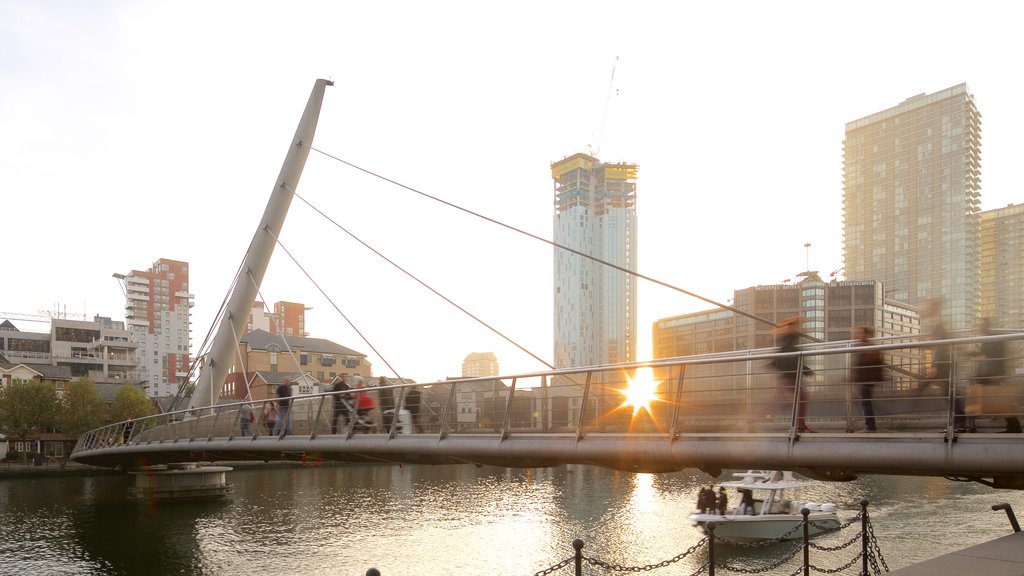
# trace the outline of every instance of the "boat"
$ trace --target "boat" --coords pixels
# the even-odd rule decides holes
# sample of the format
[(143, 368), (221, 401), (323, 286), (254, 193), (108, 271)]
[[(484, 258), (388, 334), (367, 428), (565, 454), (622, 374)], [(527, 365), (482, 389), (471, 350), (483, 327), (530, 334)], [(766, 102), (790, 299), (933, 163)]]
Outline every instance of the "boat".
[[(836, 505), (832, 503), (819, 503), (788, 499), (789, 491), (813, 485), (810, 481), (796, 479), (789, 471), (767, 471), (750, 470), (732, 474), (740, 480), (722, 482), (716, 485), (716, 494), (723, 489), (735, 506), (720, 514), (715, 509), (705, 513), (698, 510), (690, 515), (690, 519), (707, 533), (709, 522), (715, 522), (715, 536), (727, 541), (744, 542), (801, 539), (803, 534), (801, 509), (808, 508), (808, 535), (815, 536), (841, 528)], [(749, 490), (753, 499), (753, 508), (743, 505), (741, 496), (744, 490)]]

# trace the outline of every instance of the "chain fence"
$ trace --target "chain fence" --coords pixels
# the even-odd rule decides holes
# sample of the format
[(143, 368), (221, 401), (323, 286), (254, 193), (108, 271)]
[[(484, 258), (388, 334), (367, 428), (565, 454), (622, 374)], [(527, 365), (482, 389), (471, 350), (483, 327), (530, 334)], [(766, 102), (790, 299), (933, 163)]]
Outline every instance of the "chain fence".
[[(714, 576), (716, 572), (743, 574), (758, 574), (773, 573), (792, 563), (799, 553), (804, 552), (803, 558), (789, 575), (794, 576), (807, 575), (812, 571), (819, 574), (841, 574), (851, 569), (859, 562), (862, 568), (858, 574), (876, 576), (889, 570), (867, 512), (867, 501), (862, 499), (860, 512), (854, 517), (838, 526), (827, 525), (808, 521), (806, 508), (800, 511), (805, 517), (791, 529), (777, 537), (755, 541), (742, 541), (714, 536), (715, 526), (713, 521), (706, 526), (707, 535), (685, 551), (667, 560), (645, 565), (630, 566), (604, 560), (583, 554), (584, 542), (579, 539), (573, 540), (574, 555), (543, 570), (536, 572), (534, 576), (545, 576), (558, 573), (572, 566), (576, 576), (581, 576), (584, 564), (608, 573), (631, 573), (648, 572), (670, 566), (703, 550), (707, 550), (707, 559), (689, 576), (698, 576), (705, 573)], [(786, 551), (784, 555), (768, 564), (751, 567), (742, 566), (732, 562), (715, 560), (715, 548), (721, 544), (734, 549), (754, 549), (789, 543), (794, 549)], [(809, 555), (810, 550), (827, 554), (834, 554), (852, 547), (859, 542), (862, 548), (844, 563), (834, 567), (823, 567), (810, 562)], [(812, 542), (810, 528), (816, 529), (814, 536), (825, 533), (840, 533), (860, 522), (861, 528), (841, 543), (829, 545)]]

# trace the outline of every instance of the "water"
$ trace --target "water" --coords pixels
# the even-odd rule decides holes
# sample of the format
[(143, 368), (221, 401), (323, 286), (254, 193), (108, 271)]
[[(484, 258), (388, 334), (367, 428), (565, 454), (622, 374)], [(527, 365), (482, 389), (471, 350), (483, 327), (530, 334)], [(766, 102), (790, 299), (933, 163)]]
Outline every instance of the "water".
[[(386, 575), (531, 575), (572, 555), (571, 540), (584, 539), (584, 554), (630, 567), (669, 560), (703, 538), (686, 519), (699, 486), (712, 480), (698, 471), (655, 475), (626, 473), (588, 467), (518, 470), (468, 466), (326, 466), (249, 468), (228, 473), (236, 492), (226, 501), (201, 504), (140, 504), (125, 499), (131, 476), (0, 479), (0, 574), (34, 575), (71, 574), (184, 574), (363, 575), (371, 565)], [(889, 567), (894, 569), (1012, 532), (1004, 513), (990, 511), (991, 504), (1008, 502), (1024, 513), (1024, 494), (931, 478), (871, 477), (844, 484), (822, 483), (803, 493), (807, 500), (837, 502), (844, 521), (855, 515), (860, 498), (869, 499), (872, 519)], [(782, 544), (761, 550), (719, 550), (720, 559), (747, 567), (766, 566), (786, 554)], [(678, 575), (692, 574), (707, 559), (702, 551), (651, 574)], [(834, 568), (853, 556), (856, 546), (828, 557), (816, 552), (811, 561), (822, 568)], [(771, 572), (789, 575), (795, 564)], [(585, 574), (607, 573), (586, 567)], [(570, 566), (557, 574), (573, 574)]]

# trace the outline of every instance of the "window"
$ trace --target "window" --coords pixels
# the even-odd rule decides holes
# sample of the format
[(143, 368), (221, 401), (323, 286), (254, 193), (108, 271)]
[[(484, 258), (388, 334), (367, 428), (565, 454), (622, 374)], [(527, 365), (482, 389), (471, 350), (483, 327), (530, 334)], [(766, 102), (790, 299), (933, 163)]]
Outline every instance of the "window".
[(308, 364), (309, 359), (309, 355), (306, 353), (301, 353), (300, 356), (300, 364), (304, 366)]

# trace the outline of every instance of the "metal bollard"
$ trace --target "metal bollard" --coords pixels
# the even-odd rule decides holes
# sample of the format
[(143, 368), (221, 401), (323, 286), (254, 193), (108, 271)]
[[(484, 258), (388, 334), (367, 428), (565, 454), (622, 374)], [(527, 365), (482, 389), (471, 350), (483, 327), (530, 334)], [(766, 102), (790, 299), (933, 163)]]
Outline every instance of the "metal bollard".
[(992, 511), (1000, 510), (1004, 510), (1006, 513), (1010, 522), (1014, 532), (1020, 532), (1021, 530), (1020, 526), (1018, 522), (1010, 504), (1006, 503), (994, 505), (992, 507)]
[(711, 521), (706, 524), (708, 535), (708, 558), (709, 576), (714, 576), (715, 572), (715, 531), (717, 524), (713, 521)]
[(367, 571), (365, 576), (381, 576), (381, 574), (379, 570), (371, 567)]
[(862, 541), (862, 576), (868, 576), (869, 549), (868, 518), (867, 508), (868, 502), (865, 498), (860, 501), (862, 520), (862, 533), (861, 537)]
[(809, 522), (808, 518), (810, 510), (804, 506), (800, 511), (803, 517), (803, 572), (804, 576), (809, 576)]
[(575, 558), (575, 576), (582, 576), (582, 550), (584, 546), (584, 543), (582, 539), (575, 539), (572, 541), (572, 545), (575, 551), (574, 560)]

